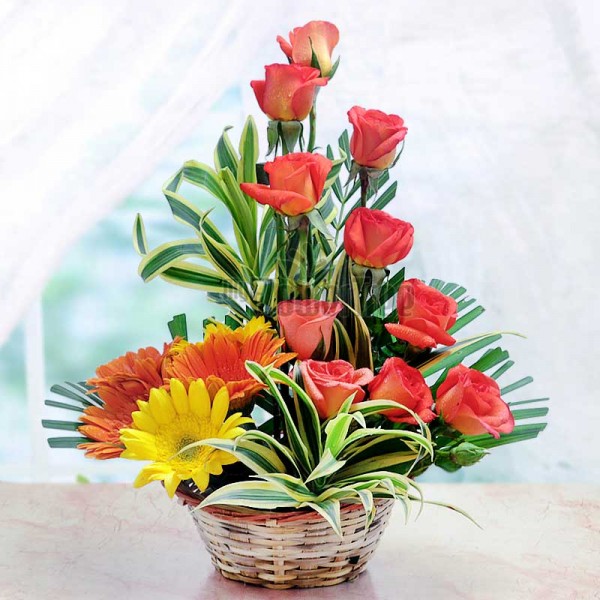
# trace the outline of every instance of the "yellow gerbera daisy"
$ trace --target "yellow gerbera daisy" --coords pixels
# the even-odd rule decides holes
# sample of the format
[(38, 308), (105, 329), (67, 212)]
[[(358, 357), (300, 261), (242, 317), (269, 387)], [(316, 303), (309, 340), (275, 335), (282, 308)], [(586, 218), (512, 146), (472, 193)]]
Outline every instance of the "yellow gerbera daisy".
[(141, 487), (154, 480), (163, 480), (168, 494), (172, 497), (181, 481), (192, 479), (202, 492), (208, 487), (210, 475), (220, 475), (224, 465), (235, 463), (237, 459), (230, 453), (203, 446), (180, 451), (191, 443), (211, 438), (233, 439), (245, 432), (241, 425), (254, 421), (238, 412), (226, 418), (229, 407), (229, 394), (226, 387), (222, 387), (211, 397), (203, 379), (191, 381), (188, 392), (182, 382), (176, 379), (170, 379), (170, 393), (164, 389), (152, 388), (148, 402), (138, 401), (139, 411), (132, 413), (134, 428), (121, 429), (121, 441), (126, 448), (120, 457), (129, 459), (154, 461), (142, 469), (134, 482), (134, 487)]

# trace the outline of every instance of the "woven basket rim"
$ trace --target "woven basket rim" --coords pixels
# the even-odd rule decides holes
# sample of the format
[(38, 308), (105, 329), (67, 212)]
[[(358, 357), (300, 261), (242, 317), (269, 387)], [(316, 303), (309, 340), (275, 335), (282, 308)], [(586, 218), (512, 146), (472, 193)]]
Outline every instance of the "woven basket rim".
[[(257, 523), (274, 520), (287, 523), (297, 521), (323, 520), (322, 516), (316, 511), (310, 507), (296, 508), (288, 510), (255, 509), (244, 507), (229, 507), (216, 505), (199, 509), (215, 517), (230, 521), (248, 521)], [(196, 509), (204, 498), (197, 498), (180, 488), (175, 491), (177, 496), (184, 506)], [(365, 510), (361, 503), (349, 503), (341, 505), (341, 510), (343, 514), (359, 510)], [(394, 498), (375, 498), (375, 504), (380, 505), (394, 502)]]

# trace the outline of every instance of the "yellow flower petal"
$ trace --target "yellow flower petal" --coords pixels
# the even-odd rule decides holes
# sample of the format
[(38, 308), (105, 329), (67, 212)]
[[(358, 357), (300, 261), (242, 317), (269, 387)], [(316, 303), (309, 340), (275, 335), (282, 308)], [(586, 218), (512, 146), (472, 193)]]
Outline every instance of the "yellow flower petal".
[(218, 434), (218, 437), (225, 439), (234, 439), (246, 432), (245, 431), (245, 430), (239, 427), (234, 427), (236, 428), (231, 428), (224, 432)]
[(254, 334), (261, 331), (264, 332), (272, 332), (273, 330), (270, 324), (266, 322), (264, 316), (252, 318), (246, 325), (235, 330), (241, 337), (242, 341), (244, 341)]
[(175, 416), (175, 412), (170, 395), (165, 390), (161, 389), (153, 388), (150, 393), (149, 405), (152, 416), (159, 425), (164, 424), (168, 424)]
[(226, 387), (222, 387), (217, 392), (213, 400), (211, 415), (211, 423), (214, 428), (218, 430), (220, 429), (227, 414), (229, 407), (229, 395)]
[(127, 440), (131, 440), (144, 443), (145, 444), (154, 445), (155, 441), (155, 436), (151, 433), (148, 432), (130, 428), (120, 429), (120, 436), (122, 441)]
[(148, 465), (141, 470), (134, 481), (133, 486), (137, 488), (145, 486), (153, 480), (151, 477), (155, 475), (155, 471), (152, 467), (152, 465)]
[[(127, 458), (128, 456), (140, 460), (156, 460), (157, 456), (156, 451), (156, 445), (154, 436), (145, 432), (141, 432), (134, 430), (122, 430), (125, 431), (131, 431), (139, 435), (136, 436), (123, 433), (121, 436), (122, 443), (126, 446), (126, 452), (129, 453), (123, 457)], [(139, 434), (143, 434), (144, 438)]]
[(170, 392), (176, 412), (181, 415), (187, 414), (189, 411), (188, 395), (183, 384), (180, 380), (174, 378), (170, 380)]
[(174, 496), (176, 490), (181, 481), (181, 480), (176, 473), (171, 471), (171, 472), (167, 474), (164, 478), (165, 484), (165, 488), (170, 498)]
[(137, 411), (132, 414), (133, 422), (138, 429), (151, 433), (155, 433), (157, 428), (157, 424), (156, 423), (150, 414), (141, 411)]
[(203, 379), (199, 379), (190, 383), (188, 394), (191, 411), (200, 418), (209, 419), (211, 414), (210, 397)]
[[(200, 379), (192, 383), (187, 393), (181, 381), (173, 378), (170, 393), (158, 388), (152, 390), (148, 402), (138, 401), (139, 410), (134, 413), (132, 426), (120, 430), (121, 440), (125, 447), (122, 456), (130, 459), (154, 461), (142, 469), (135, 480), (135, 486), (140, 487), (152, 481), (163, 480), (168, 496), (173, 497), (181, 481), (193, 478), (200, 489), (207, 489), (211, 475), (220, 475), (223, 471), (223, 466), (237, 462), (236, 456), (207, 447), (200, 448), (194, 444), (211, 437), (229, 440), (245, 432), (240, 426), (253, 421), (238, 412), (225, 421), (229, 407), (229, 393), (225, 385), (217, 391), (212, 402), (204, 381)], [(190, 450), (182, 451), (183, 447), (193, 446)]]
[(215, 452), (215, 456), (211, 457), (211, 460), (218, 460), (222, 465), (226, 465), (233, 464), (239, 460), (232, 454), (225, 451), (219, 450)]
[(223, 470), (222, 464), (219, 461), (217, 457), (215, 459), (207, 461), (204, 467), (205, 471), (212, 475), (218, 475), (222, 474)]
[(217, 435), (218, 437), (222, 435), (230, 429), (241, 425), (250, 423), (254, 423), (253, 418), (241, 416), (243, 414), (238, 412), (233, 414), (227, 418), (221, 427)]
[(134, 451), (127, 449), (121, 453), (120, 458), (128, 459), (133, 460), (147, 460), (143, 458), (138, 456)]
[(208, 486), (209, 482), (209, 474), (203, 470), (199, 469), (200, 470), (195, 471), (192, 477), (194, 482), (201, 492), (205, 491)]

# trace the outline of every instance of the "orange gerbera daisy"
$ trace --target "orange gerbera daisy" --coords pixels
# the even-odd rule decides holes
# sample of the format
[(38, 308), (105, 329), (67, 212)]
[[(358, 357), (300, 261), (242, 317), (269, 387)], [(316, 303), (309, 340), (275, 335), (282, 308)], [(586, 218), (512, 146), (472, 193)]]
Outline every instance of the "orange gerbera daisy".
[(84, 450), (86, 457), (98, 459), (110, 459), (120, 457), (125, 448), (120, 439), (120, 430), (132, 426), (132, 412), (138, 409), (134, 402), (130, 411), (122, 413), (115, 413), (108, 409), (94, 406), (85, 408), (83, 415), (80, 419), (84, 424), (79, 427), (79, 431), (84, 435), (94, 441), (81, 444), (77, 448)]
[(163, 386), (163, 378), (161, 372), (162, 362), (170, 346), (166, 344), (162, 353), (154, 347), (141, 348), (136, 352), (129, 352), (97, 368), (96, 377), (88, 380), (88, 385), (101, 396), (104, 402), (110, 402), (114, 398), (116, 402), (120, 402), (123, 398), (128, 398), (135, 402), (137, 399), (148, 400), (150, 389)]
[(88, 384), (104, 403), (102, 407), (96, 406), (87, 407), (80, 419), (84, 423), (79, 428), (80, 432), (93, 441), (79, 445), (79, 448), (86, 451), (86, 456), (98, 459), (118, 458), (124, 449), (120, 439), (120, 429), (132, 426), (132, 413), (138, 410), (137, 400), (148, 400), (151, 388), (160, 388), (163, 384), (163, 378), (161, 373), (163, 360), (170, 348), (166, 343), (163, 352), (151, 347), (143, 348), (135, 352), (129, 352), (96, 369), (96, 377), (88, 380)]
[(280, 353), (284, 340), (278, 337), (276, 331), (265, 321), (264, 317), (255, 317), (244, 326), (234, 330), (223, 324), (211, 324), (206, 329), (204, 341), (180, 347), (165, 362), (166, 376), (180, 379), (188, 385), (192, 381), (202, 378), (212, 393), (225, 385), (229, 393), (231, 410), (239, 410), (247, 405), (255, 394), (265, 387), (257, 381), (245, 369), (245, 361), (250, 360), (265, 366), (273, 364), (278, 367), (295, 357), (295, 353)]

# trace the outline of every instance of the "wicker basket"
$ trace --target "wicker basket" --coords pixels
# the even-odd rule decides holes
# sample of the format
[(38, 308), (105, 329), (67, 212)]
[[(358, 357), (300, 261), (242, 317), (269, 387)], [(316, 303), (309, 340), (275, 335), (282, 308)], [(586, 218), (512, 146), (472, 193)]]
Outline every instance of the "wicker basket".
[[(298, 510), (282, 512), (216, 507), (192, 511), (193, 518), (217, 571), (228, 579), (275, 589), (323, 587), (354, 580), (365, 570), (367, 563), (377, 546), (390, 517), (394, 502), (390, 499), (377, 499), (376, 504), (376, 515), (369, 529), (365, 533), (365, 514), (362, 505), (344, 505), (341, 511), (343, 539), (339, 538), (324, 519), (313, 510)], [(200, 502), (194, 495), (180, 490), (178, 495), (183, 504), (192, 509)]]

